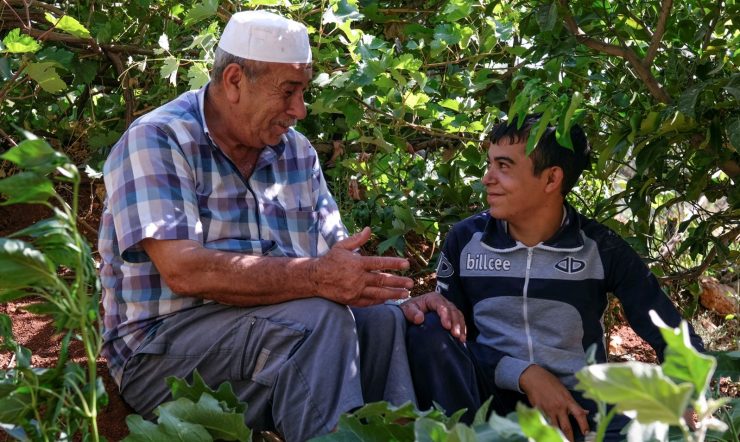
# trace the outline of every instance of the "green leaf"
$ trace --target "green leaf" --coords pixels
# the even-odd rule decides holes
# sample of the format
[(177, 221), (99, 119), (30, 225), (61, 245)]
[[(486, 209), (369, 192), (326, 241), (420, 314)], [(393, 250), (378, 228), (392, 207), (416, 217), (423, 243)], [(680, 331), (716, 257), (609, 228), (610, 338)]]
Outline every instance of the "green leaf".
[(0, 206), (20, 203), (35, 204), (44, 204), (56, 193), (50, 180), (45, 177), (34, 172), (22, 172), (0, 180), (0, 195), (5, 195), (6, 200), (0, 203)]
[(21, 424), (25, 420), (23, 417), (25, 413), (32, 411), (30, 406), (31, 402), (31, 398), (30, 394), (14, 391), (8, 395), (0, 398), (0, 422), (5, 423), (14, 423)]
[(177, 76), (177, 72), (179, 67), (179, 60), (175, 57), (169, 56), (166, 57), (160, 70), (160, 74), (161, 78), (168, 78), (170, 83), (173, 85), (176, 85)]
[(391, 248), (393, 248), (397, 251), (402, 251), (405, 247), (404, 237), (400, 234), (395, 234), (397, 235), (392, 235), (385, 240), (379, 243), (377, 247), (378, 249), (378, 254), (382, 255), (386, 251)]
[(401, 70), (405, 70), (416, 71), (420, 69), (423, 64), (422, 60), (417, 59), (411, 54), (406, 53), (402, 55), (393, 61), (390, 67)]
[(454, 111), (460, 111), (461, 103), (455, 99), (447, 98), (443, 100), (441, 100), (438, 104), (441, 106)]
[(567, 440), (563, 434), (557, 429), (547, 424), (547, 423), (539, 410), (525, 406), (520, 401), (516, 408), (518, 418), (523, 434), (530, 438), (530, 440), (534, 440), (538, 442), (562, 442)]
[(45, 254), (55, 265), (63, 265), (73, 269), (78, 263), (79, 257), (83, 252), (78, 246), (67, 224), (61, 220), (56, 218), (43, 220), (14, 233), (8, 237), (17, 238), (32, 237), (34, 246)]
[(167, 442), (171, 441), (176, 442), (206, 442), (214, 440), (202, 426), (181, 421), (175, 418), (165, 411), (160, 416), (157, 424), (144, 420), (140, 415), (130, 415), (126, 418), (126, 422), (129, 429), (129, 434), (124, 440), (124, 442)]
[(547, 128), (549, 123), (552, 109), (549, 105), (540, 119), (536, 124), (531, 130), (527, 141), (526, 150), (526, 154), (529, 155), (535, 149), (537, 144)]
[(562, 115), (556, 130), (556, 139), (560, 145), (573, 150), (572, 141), (570, 135), (570, 130), (574, 122), (574, 115), (580, 106), (583, 99), (582, 93), (575, 91), (572, 96), (569, 106), (566, 112)]
[(21, 29), (17, 28), (10, 31), (7, 36), (3, 40), (3, 44), (6, 48), (2, 52), (13, 53), (35, 53), (41, 49), (41, 45), (32, 37), (25, 34), (21, 34)]
[(418, 442), (440, 442), (449, 440), (449, 433), (444, 423), (427, 418), (419, 418), (414, 425), (414, 440)]
[(75, 54), (65, 49), (59, 48), (52, 46), (50, 46), (45, 48), (35, 55), (38, 61), (46, 61), (53, 62), (57, 63), (59, 67), (67, 68), (71, 66)]
[(703, 90), (706, 84), (702, 83), (693, 86), (684, 92), (680, 97), (678, 101), (678, 109), (681, 113), (687, 117), (691, 118), (695, 118), (695, 110), (696, 104), (698, 97)]
[(403, 425), (398, 423), (398, 418), (417, 418), (413, 405), (407, 404), (402, 406), (397, 409), (386, 402), (376, 402), (364, 406), (352, 414), (347, 414), (340, 416), (336, 431), (310, 440), (314, 442), (322, 442), (333, 441), (342, 442), (355, 441), (359, 442), (370, 441), (382, 442), (391, 440), (404, 441), (414, 440), (414, 426), (409, 423)]
[(481, 406), (476, 412), (473, 421), (472, 426), (480, 425), (486, 423), (486, 418), (488, 414), (493, 397), (489, 397)]
[(736, 153), (740, 153), (740, 117), (730, 121), (727, 127), (727, 131), (728, 137), (730, 141), (731, 146), (734, 148)]
[(663, 372), (675, 380), (689, 382), (694, 385), (694, 400), (705, 394), (716, 366), (716, 361), (713, 357), (699, 353), (691, 344), (687, 321), (681, 321), (679, 328), (668, 327), (658, 316), (655, 312), (651, 310), (650, 315), (654, 323), (658, 326), (667, 346), (665, 352), (665, 359), (662, 364)]
[(193, 8), (189, 10), (184, 20), (184, 26), (188, 27), (196, 23), (215, 15), (217, 10), (219, 1), (217, 0), (204, 0), (203, 2), (196, 4)]
[(234, 393), (231, 384), (227, 382), (222, 383), (216, 391), (207, 386), (202, 377), (196, 369), (193, 373), (193, 384), (188, 384), (185, 380), (175, 377), (169, 377), (165, 380), (171, 390), (173, 399), (185, 398), (189, 399), (193, 402), (197, 402), (202, 394), (207, 394), (215, 398), (220, 402), (227, 406), (229, 410), (238, 412), (243, 414), (246, 410), (246, 404), (238, 399)]
[(19, 166), (20, 168), (32, 170), (39, 173), (44, 174), (54, 171), (60, 165), (67, 163), (69, 160), (64, 154), (55, 150), (45, 141), (41, 139), (36, 139), (32, 140), (25, 140), (0, 156), (0, 158), (11, 162)]
[(198, 424), (205, 428), (214, 439), (231, 441), (235, 440), (242, 441), (250, 441), (251, 433), (244, 423), (243, 413), (224, 410), (217, 399), (208, 394), (202, 394), (196, 404), (187, 398), (182, 398), (162, 404), (158, 409), (161, 417), (164, 411), (183, 421), (194, 424)]
[(539, 9), (537, 16), (537, 20), (542, 31), (547, 32), (552, 31), (554, 28), (558, 18), (557, 3), (553, 2), (548, 5), (542, 5)]
[(55, 26), (55, 28), (80, 38), (90, 38), (91, 36), (90, 32), (77, 20), (69, 15), (65, 15), (58, 19), (53, 15), (47, 12), (45, 15), (46, 20), (50, 23)]
[(682, 415), (688, 404), (694, 388), (690, 383), (675, 384), (671, 379), (664, 375), (661, 368), (655, 365), (632, 361), (624, 363), (612, 363), (598, 364), (585, 367), (575, 375), (580, 382), (575, 388), (585, 392), (586, 397), (596, 400), (614, 404), (616, 409), (622, 413), (629, 412), (634, 413), (639, 421), (645, 423), (658, 421), (673, 425), (680, 425)]
[(67, 85), (59, 76), (55, 68), (58, 66), (56, 62), (40, 62), (38, 63), (31, 63), (27, 69), (28, 75), (40, 85), (46, 92), (55, 93), (67, 89)]
[(198, 63), (196, 62), (189, 68), (187, 73), (189, 81), (188, 83), (190, 90), (198, 89), (205, 85), (210, 79), (208, 68), (202, 63)]
[[(398, 417), (411, 417), (415, 416), (414, 413), (413, 406), (409, 407), (406, 403), (401, 407), (394, 407), (389, 403), (384, 401), (380, 401), (363, 405), (363, 406), (350, 414), (355, 417), (361, 420), (369, 422), (380, 422), (389, 423)], [(401, 409), (400, 413), (396, 412)], [(411, 414), (408, 414), (410, 410)]]
[(54, 282), (57, 277), (53, 266), (43, 254), (22, 241), (4, 238), (0, 238), (0, 292), (15, 290), (32, 286), (45, 286)]
[(724, 377), (730, 377), (734, 380), (740, 380), (740, 351), (733, 351), (729, 352), (707, 352), (716, 358), (717, 362), (717, 367), (714, 376), (715, 378), (723, 376)]
[(524, 434), (520, 425), (512, 420), (493, 413), (489, 418), (487, 426), (476, 426), (477, 439), (482, 440), (520, 442), (525, 442), (529, 440)]
[(471, 0), (450, 0), (447, 4), (442, 12), (443, 19), (448, 22), (454, 22), (466, 17), (470, 15), (472, 11), (473, 3)]
[(352, 0), (332, 0), (322, 16), (322, 23), (326, 24), (333, 23), (338, 25), (343, 24), (349, 24), (350, 22), (359, 20), (363, 18), (363, 15), (357, 9), (356, 1)]

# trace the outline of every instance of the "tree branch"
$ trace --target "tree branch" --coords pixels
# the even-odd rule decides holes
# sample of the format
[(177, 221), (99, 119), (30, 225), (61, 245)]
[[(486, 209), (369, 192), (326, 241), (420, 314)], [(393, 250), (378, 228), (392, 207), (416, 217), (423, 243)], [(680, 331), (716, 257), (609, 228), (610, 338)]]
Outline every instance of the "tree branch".
[(126, 127), (127, 127), (133, 122), (135, 106), (133, 94), (128, 84), (128, 75), (122, 62), (119, 54), (112, 52), (105, 52), (105, 54), (112, 62), (118, 74), (122, 89), (126, 107), (125, 111)]
[[(716, 256), (717, 254), (717, 245), (715, 245), (709, 252), (702, 263), (697, 266), (687, 271), (659, 278), (661, 282), (666, 283), (679, 280), (695, 280), (704, 273), (704, 272), (710, 265)], [(735, 228), (721, 235), (718, 239), (721, 242), (726, 245), (736, 241), (740, 235), (740, 226), (736, 226)]]
[[(14, 139), (9, 136), (6, 132), (1, 129), (0, 130), (0, 137), (1, 137), (7, 141), (12, 147), (17, 146), (17, 144)], [(6, 149), (1, 149), (4, 150)]]
[(63, 15), (66, 13), (64, 11), (54, 6), (41, 1), (33, 0), (3, 0), (3, 2), (9, 6), (21, 7), (31, 9), (29, 8), (35, 7), (52, 12), (58, 15)]
[[(89, 47), (93, 49), (97, 47), (97, 43), (92, 38), (88, 39), (75, 37), (70, 35), (55, 32), (43, 31), (31, 28), (23, 29), (24, 32), (33, 37), (43, 40), (61, 42), (75, 46), (85, 48)], [(140, 46), (132, 45), (108, 44), (103, 44), (99, 46), (105, 52), (121, 53), (151, 56), (157, 55), (153, 50), (141, 48)]]
[(387, 114), (384, 112), (368, 104), (356, 97), (353, 97), (353, 99), (369, 110), (390, 119), (391, 120), (396, 122), (400, 125), (411, 128), (419, 132), (438, 137), (462, 141), (471, 141), (478, 142), (479, 140), (474, 138), (448, 133), (441, 130), (431, 128), (424, 126), (414, 124)]
[(711, 19), (704, 37), (702, 44), (702, 50), (706, 50), (711, 40), (712, 34), (718, 23), (719, 19), (721, 15), (721, 9), (723, 5), (723, 1), (719, 1), (717, 8), (717, 14)]
[(664, 33), (665, 33), (667, 21), (672, 8), (673, 0), (662, 0), (660, 15), (655, 31), (652, 36), (650, 44), (646, 54), (643, 60), (643, 64), (645, 67), (649, 67), (656, 56), (660, 47)]
[(662, 103), (667, 104), (671, 103), (671, 98), (665, 91), (652, 74), (649, 68), (644, 65), (642, 60), (631, 49), (621, 46), (606, 43), (590, 37), (584, 33), (578, 26), (570, 11), (568, 0), (559, 0), (561, 5), (564, 9), (564, 18), (566, 27), (571, 34), (575, 37), (578, 42), (596, 51), (619, 57), (629, 62), (632, 66), (637, 76), (645, 85), (653, 97)]

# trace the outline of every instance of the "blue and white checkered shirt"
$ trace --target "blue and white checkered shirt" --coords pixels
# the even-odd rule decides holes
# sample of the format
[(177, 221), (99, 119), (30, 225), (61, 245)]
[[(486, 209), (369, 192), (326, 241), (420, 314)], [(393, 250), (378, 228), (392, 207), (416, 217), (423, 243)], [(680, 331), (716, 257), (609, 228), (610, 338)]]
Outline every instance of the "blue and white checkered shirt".
[(105, 164), (104, 177), (107, 193), (106, 205), (101, 222), (99, 239), (104, 315), (103, 355), (107, 358), (112, 375), (120, 385), (123, 369), (127, 360), (164, 317), (204, 303), (203, 299), (176, 295), (168, 287), (139, 243), (146, 238), (195, 240), (210, 249), (264, 256), (319, 256), (327, 252), (334, 243), (347, 235), (336, 204), (327, 188), (316, 152), (304, 136), (291, 129), (277, 146), (265, 146), (248, 181), (209, 136), (203, 109), (206, 88), (186, 93), (134, 122), (114, 147)]

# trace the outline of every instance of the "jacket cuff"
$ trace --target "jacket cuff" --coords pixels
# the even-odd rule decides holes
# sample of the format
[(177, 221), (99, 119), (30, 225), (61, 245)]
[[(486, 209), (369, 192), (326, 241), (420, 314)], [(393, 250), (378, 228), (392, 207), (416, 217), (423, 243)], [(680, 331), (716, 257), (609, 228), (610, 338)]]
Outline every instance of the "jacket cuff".
[(508, 356), (504, 356), (499, 362), (495, 370), (495, 383), (498, 388), (515, 391), (521, 393), (523, 393), (520, 388), (519, 383), (519, 379), (523, 371), (535, 363), (518, 359)]

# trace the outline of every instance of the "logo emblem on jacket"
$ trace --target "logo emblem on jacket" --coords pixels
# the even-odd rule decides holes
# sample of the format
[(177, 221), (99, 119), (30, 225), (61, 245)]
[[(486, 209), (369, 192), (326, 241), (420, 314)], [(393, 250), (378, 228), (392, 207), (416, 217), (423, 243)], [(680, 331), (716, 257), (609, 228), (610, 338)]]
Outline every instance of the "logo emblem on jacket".
[(586, 265), (586, 261), (579, 260), (569, 256), (556, 263), (554, 267), (558, 270), (565, 273), (572, 274), (577, 273), (585, 269)]
[(440, 253), (439, 260), (436, 272), (438, 278), (444, 278), (452, 276), (454, 273), (454, 268), (448, 260), (444, 253)]

